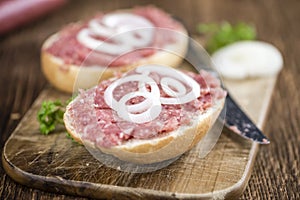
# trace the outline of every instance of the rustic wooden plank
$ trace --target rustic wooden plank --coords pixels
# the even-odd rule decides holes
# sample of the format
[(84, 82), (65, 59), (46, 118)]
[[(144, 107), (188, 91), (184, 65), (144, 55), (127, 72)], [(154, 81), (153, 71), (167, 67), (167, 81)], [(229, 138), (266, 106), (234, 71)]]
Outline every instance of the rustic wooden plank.
[[(8, 140), (3, 151), (3, 165), (8, 174), (17, 181), (23, 184), (49, 191), (99, 198), (122, 197), (134, 197), (195, 198), (231, 196), (236, 197), (241, 194), (247, 183), (257, 150), (257, 145), (245, 140), (236, 140), (234, 136), (222, 135), (212, 151), (205, 158), (201, 159), (197, 148), (180, 157), (177, 161), (165, 168), (151, 173), (137, 174), (118, 171), (107, 167), (97, 161), (86, 151), (84, 147), (73, 142), (66, 137), (64, 128), (48, 136), (40, 135), (38, 128), (38, 123), (36, 119), (36, 114), (43, 100), (60, 99), (64, 100), (71, 96), (50, 88), (46, 88), (20, 123), (16, 130)], [(264, 119), (275, 82), (275, 78), (255, 79), (240, 82), (227, 81), (225, 82), (236, 99), (248, 112), (251, 117), (261, 126)], [(249, 101), (257, 96), (261, 97), (259, 101)]]

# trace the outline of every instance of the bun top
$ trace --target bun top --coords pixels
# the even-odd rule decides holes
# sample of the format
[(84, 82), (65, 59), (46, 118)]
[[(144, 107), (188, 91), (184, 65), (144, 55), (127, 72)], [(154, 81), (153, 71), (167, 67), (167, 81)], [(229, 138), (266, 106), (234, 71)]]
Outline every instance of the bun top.
[[(172, 18), (165, 12), (153, 6), (148, 6), (144, 7), (137, 7), (130, 10), (117, 11), (104, 14), (100, 13), (86, 22), (73, 24), (69, 25), (59, 32), (59, 36), (53, 43), (44, 49), (47, 52), (56, 57), (60, 58), (67, 64), (87, 66), (95, 65), (104, 66), (120, 66), (127, 65), (144, 58), (151, 56), (157, 52), (159, 48), (163, 48), (166, 44), (176, 43), (177, 39), (176, 32), (186, 33), (183, 26)], [(90, 55), (91, 51), (93, 55)]]

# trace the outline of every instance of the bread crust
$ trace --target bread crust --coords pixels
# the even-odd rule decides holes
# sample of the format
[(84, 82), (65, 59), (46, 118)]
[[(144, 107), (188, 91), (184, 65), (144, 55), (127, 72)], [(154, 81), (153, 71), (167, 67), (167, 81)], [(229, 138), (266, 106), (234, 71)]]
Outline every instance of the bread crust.
[[(41, 62), (42, 70), (45, 76), (50, 83), (58, 89), (66, 92), (71, 93), (79, 88), (86, 89), (91, 87), (95, 85), (102, 80), (107, 79), (118, 73), (123, 73), (131, 70), (138, 66), (145, 64), (157, 64), (169, 66), (173, 67), (177, 67), (181, 62), (187, 51), (188, 43), (188, 35), (186, 30), (183, 26), (177, 30), (169, 30), (172, 31), (176, 31), (180, 34), (183, 34), (179, 41), (178, 41), (166, 49), (170, 50), (174, 49), (174, 52), (158, 51), (153, 55), (130, 64), (116, 67), (81, 67), (77, 65), (67, 64), (60, 58), (50, 54), (46, 50), (54, 42), (59, 38), (60, 32), (58, 32), (49, 37), (44, 43), (42, 47), (41, 54)], [(78, 76), (80, 73), (80, 81), (76, 80)], [(130, 10), (119, 10), (118, 12), (124, 11), (127, 12)]]

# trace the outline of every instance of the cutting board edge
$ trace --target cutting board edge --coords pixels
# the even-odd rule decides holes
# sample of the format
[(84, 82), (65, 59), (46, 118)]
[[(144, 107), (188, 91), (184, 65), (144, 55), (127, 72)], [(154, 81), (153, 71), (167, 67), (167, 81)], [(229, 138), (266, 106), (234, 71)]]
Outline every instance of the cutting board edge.
[[(209, 198), (218, 199), (229, 199), (235, 197), (235, 198), (240, 196), (244, 190), (250, 177), (252, 169), (254, 165), (253, 159), (255, 159), (257, 153), (258, 147), (257, 143), (251, 146), (251, 152), (249, 155), (249, 159), (246, 166), (245, 171), (242, 177), (238, 182), (231, 186), (227, 188), (208, 193), (199, 194), (179, 193), (174, 193), (154, 190), (141, 188), (137, 188), (118, 186), (114, 186), (103, 184), (71, 180), (67, 180), (59, 177), (46, 177), (33, 174), (27, 172), (22, 170), (14, 165), (6, 158), (5, 153), (5, 146), (2, 155), (2, 161), (3, 167), (7, 174), (14, 180), (22, 185), (29, 186), (49, 192), (53, 192), (63, 194), (76, 195), (84, 197), (99, 198), (103, 198), (113, 197), (118, 198), (131, 196), (134, 197), (138, 197), (147, 198), (154, 197), (159, 198), (178, 199), (205, 199)], [(111, 196), (115, 194), (119, 196)], [(76, 189), (74, 192), (74, 187)]]

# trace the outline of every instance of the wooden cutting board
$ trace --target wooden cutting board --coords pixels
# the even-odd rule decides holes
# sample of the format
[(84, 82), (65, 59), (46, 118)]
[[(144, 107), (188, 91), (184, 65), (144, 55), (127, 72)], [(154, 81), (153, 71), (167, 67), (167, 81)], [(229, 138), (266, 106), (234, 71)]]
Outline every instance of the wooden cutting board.
[[(154, 172), (138, 174), (126, 172), (122, 172), (106, 167), (92, 157), (84, 147), (73, 142), (67, 138), (64, 129), (46, 136), (40, 134), (36, 118), (37, 112), (43, 100), (60, 99), (67, 99), (70, 97), (48, 86), (40, 95), (5, 144), (2, 157), (3, 166), (6, 171), (15, 181), (28, 186), (52, 192), (90, 197), (94, 198), (139, 199), (149, 198), (154, 199), (162, 198), (199, 199), (231, 199), (240, 196), (247, 184), (259, 145), (244, 139), (225, 129), (211, 152), (204, 158), (199, 158), (199, 153), (196, 148), (185, 154), (169, 166)], [(276, 78), (267, 78), (263, 79), (255, 79), (244, 81), (226, 81), (225, 83), (232, 95), (251, 117), (259, 127), (263, 126), (264, 121), (270, 101)]]

